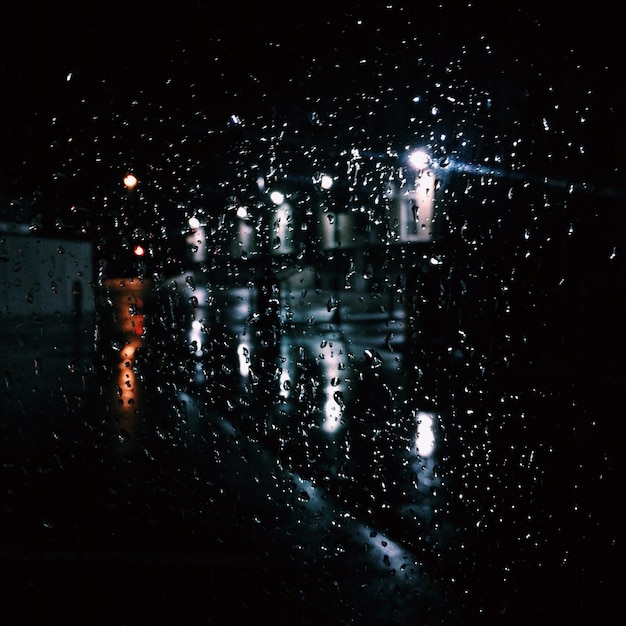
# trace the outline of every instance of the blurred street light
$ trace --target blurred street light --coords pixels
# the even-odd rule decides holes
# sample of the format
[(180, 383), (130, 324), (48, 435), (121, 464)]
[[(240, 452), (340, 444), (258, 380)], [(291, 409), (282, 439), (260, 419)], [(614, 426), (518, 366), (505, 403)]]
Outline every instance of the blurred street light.
[(425, 150), (418, 149), (411, 152), (408, 156), (408, 160), (411, 167), (417, 171), (422, 171), (430, 167), (431, 163), (431, 158)]
[(131, 172), (124, 177), (123, 182), (125, 187), (130, 190), (134, 189), (138, 182), (138, 180)]
[(279, 191), (275, 190), (270, 193), (270, 198), (273, 203), (277, 205), (281, 205), (284, 201), (285, 197), (283, 193)]
[(423, 150), (419, 149), (409, 153), (408, 160), (412, 168), (416, 171), (415, 184), (414, 190), (412, 195), (413, 205), (413, 218), (415, 222), (415, 235), (412, 237), (419, 241), (428, 241), (432, 240), (433, 234), (434, 200), (436, 179), (432, 167), (432, 160), (429, 154)]
[(334, 182), (333, 178), (329, 175), (326, 174), (321, 176), (320, 182), (321, 189), (328, 190), (332, 187)]

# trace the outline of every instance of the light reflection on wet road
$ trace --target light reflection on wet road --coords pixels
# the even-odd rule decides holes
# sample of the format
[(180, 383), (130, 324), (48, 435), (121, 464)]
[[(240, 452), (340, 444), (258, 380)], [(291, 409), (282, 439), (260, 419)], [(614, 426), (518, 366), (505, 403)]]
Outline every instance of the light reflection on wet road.
[[(461, 498), (479, 492), (482, 484), (454, 475), (444, 461), (472, 457), (473, 449), (453, 449), (444, 435), (447, 416), (428, 405), (421, 373), (406, 361), (405, 319), (353, 300), (338, 322), (321, 299), (283, 318), (274, 336), (258, 323), (254, 292), (247, 289), (210, 290), (184, 280), (177, 289), (186, 312), (171, 317), (148, 283), (129, 281), (108, 284), (94, 362), (86, 346), (79, 363), (75, 359), (71, 328), (63, 335), (38, 336), (31, 346), (23, 336), (21, 355), (2, 360), (8, 382), (5, 392), (3, 542), (0, 549), (14, 576), (4, 592), (27, 617), (34, 595), (65, 614), (105, 623), (118, 616), (109, 599), (127, 607), (125, 623), (171, 623), (184, 617), (193, 622), (252, 619), (261, 612), (275, 623), (467, 623), (468, 615), (478, 624), (486, 606), (492, 616), (516, 601), (497, 592), (508, 587), (501, 577), (520, 552), (504, 528), (492, 542), (487, 506), (519, 525), (522, 513), (500, 507), (489, 489), (499, 481), (485, 481), (484, 502), (478, 502), (475, 526), (467, 523)], [(133, 593), (133, 578), (173, 595), (168, 607)], [(537, 541), (537, 555), (544, 545), (550, 559), (562, 559), (528, 518), (526, 536)], [(485, 590), (471, 581), (477, 563), (494, 577), (494, 589)], [(78, 589), (82, 600), (68, 603), (67, 589)], [(504, 504), (518, 501), (503, 491)], [(544, 589), (550, 573), (536, 582)]]
[[(189, 281), (180, 281), (184, 301), (193, 296), (195, 305), (186, 327), (171, 346), (152, 333), (151, 318), (144, 310), (150, 284), (117, 281), (106, 286), (116, 330), (107, 329), (123, 343), (104, 343), (110, 351), (112, 380), (104, 388), (109, 426), (117, 436), (118, 453), (132, 466), (153, 465), (161, 476), (190, 474), (212, 494), (202, 506), (200, 499), (193, 504), (220, 520), (210, 531), (215, 541), (226, 544), (233, 559), (253, 542), (253, 553), (273, 551), (273, 560), (293, 566), (294, 555), (326, 574), (335, 568), (352, 583), (339, 582), (344, 609), (369, 606), (368, 611), (394, 611), (406, 620), (426, 611), (439, 612), (436, 599), (443, 593), (428, 577), (425, 548), (432, 550), (437, 540), (431, 526), (435, 459), (432, 447), (418, 456), (416, 447), (430, 437), (434, 447), (437, 430), (427, 430), (424, 415), (418, 444), (418, 407), (412, 405), (406, 390), (401, 351), (395, 351), (388, 339), (392, 327), (397, 349), (403, 345), (403, 321), (374, 315), (346, 324), (310, 323), (315, 312), (309, 307), (306, 322), (282, 324), (275, 345), (267, 345), (254, 313), (254, 292), (240, 289), (213, 294)], [(154, 355), (169, 349), (182, 356), (153, 363)], [(392, 588), (403, 589), (402, 599), (387, 597)], [(365, 404), (355, 401), (367, 386)], [(410, 541), (428, 534), (428, 541)], [(377, 407), (378, 393), (386, 399)], [(399, 439), (385, 450), (393, 436)], [(319, 314), (328, 319), (327, 308)], [(172, 491), (182, 488), (174, 482)]]
[[(400, 392), (395, 408), (385, 401), (377, 411), (376, 390), (393, 387), (402, 371), (402, 355), (384, 344), (391, 324), (400, 347), (402, 320), (377, 319), (343, 326), (331, 323), (325, 301), (319, 304), (320, 323), (310, 323), (317, 310), (308, 306), (307, 317), (280, 328), (274, 346), (255, 317), (255, 293), (247, 289), (211, 291), (183, 279), (179, 290), (186, 313), (161, 320), (157, 314), (166, 311), (149, 281), (110, 280), (102, 290), (95, 363), (86, 344), (80, 362), (75, 362), (72, 342), (32, 343), (40, 368), (41, 402), (24, 396), (30, 381), (15, 358), (12, 389), (5, 394), (11, 418), (6, 424), (4, 535), (1, 551), (13, 570), (15, 585), (5, 590), (16, 604), (27, 607), (35, 594), (58, 612), (76, 613), (96, 621), (115, 615), (106, 599), (112, 595), (128, 606), (127, 623), (144, 623), (130, 580), (137, 576), (157, 587), (166, 579), (177, 598), (169, 611), (141, 608), (158, 623), (185, 615), (193, 620), (248, 619), (262, 611), (275, 623), (317, 623), (321, 619), (366, 622), (373, 616), (390, 616), (398, 622), (449, 612), (440, 601), (442, 590), (428, 566), (435, 536), (423, 541), (432, 514), (431, 497), (419, 478), (428, 474), (415, 456), (415, 409)], [(387, 444), (383, 425), (397, 422), (398, 446), (379, 457), (378, 448)], [(72, 405), (55, 402), (59, 390), (69, 389), (77, 386)], [(361, 408), (378, 422), (371, 433), (366, 418), (354, 412), (362, 395)], [(82, 600), (66, 604), (71, 589), (79, 590)]]

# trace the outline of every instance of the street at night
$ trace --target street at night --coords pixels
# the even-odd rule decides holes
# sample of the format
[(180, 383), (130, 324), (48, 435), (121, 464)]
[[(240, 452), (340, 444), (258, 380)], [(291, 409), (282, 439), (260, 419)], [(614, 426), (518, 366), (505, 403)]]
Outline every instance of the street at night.
[(0, 472), (0, 613), (5, 624), (232, 624), (425, 625), (617, 624), (624, 535), (623, 475), (624, 221), (623, 110), (615, 93), (618, 29), (604, 14), (591, 34), (583, 17), (549, 9), (374, 3), (326, 13), (318, 6), (302, 18), (277, 2), (251, 13), (242, 3), (216, 9), (198, 1), (183, 9), (94, 3), (93, 10), (40, 9), (14, 2), (0, 11), (6, 23), (0, 72), (5, 98), (0, 108)]

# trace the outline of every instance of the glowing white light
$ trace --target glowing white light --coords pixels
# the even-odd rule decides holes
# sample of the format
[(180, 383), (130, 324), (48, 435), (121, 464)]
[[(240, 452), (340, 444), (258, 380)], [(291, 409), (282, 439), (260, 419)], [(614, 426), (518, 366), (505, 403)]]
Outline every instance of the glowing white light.
[(134, 248), (134, 254), (137, 256), (142, 256), (145, 254), (145, 250), (144, 249), (141, 245), (136, 245)]
[(326, 190), (330, 189), (333, 185), (333, 178), (329, 175), (323, 175), (321, 178), (320, 183), (321, 187)]
[(286, 368), (282, 368), (279, 380), (281, 395), (285, 399), (290, 397), (291, 393), (291, 377), (289, 373)]
[(189, 333), (189, 337), (190, 345), (194, 345), (195, 341), (195, 350), (194, 354), (197, 356), (202, 356), (203, 353), (202, 348), (202, 323), (198, 320), (193, 320), (191, 324), (191, 328)]
[(422, 457), (428, 457), (434, 452), (435, 446), (434, 423), (434, 414), (420, 411), (416, 415), (417, 424), (416, 445), (417, 454)]
[(246, 342), (243, 342), (239, 344), (237, 351), (239, 363), (239, 367), (240, 375), (245, 378), (249, 376), (250, 372), (250, 344)]
[(283, 203), (284, 201), (284, 194), (279, 191), (274, 191), (270, 193), (270, 198), (274, 204), (279, 205)]
[(413, 168), (417, 170), (421, 170), (425, 169), (430, 166), (431, 162), (431, 158), (425, 151), (421, 150), (415, 150), (409, 155), (408, 159), (410, 164)]
[(195, 229), (199, 228), (200, 226), (200, 221), (195, 217), (190, 217), (188, 221), (190, 228)]
[(241, 206), (239, 207), (238, 207), (236, 212), (237, 216), (238, 217), (242, 219), (247, 219), (248, 215), (248, 212), (246, 208)]
[(137, 184), (138, 180), (134, 175), (129, 173), (124, 177), (123, 182), (126, 188), (130, 189), (134, 188)]

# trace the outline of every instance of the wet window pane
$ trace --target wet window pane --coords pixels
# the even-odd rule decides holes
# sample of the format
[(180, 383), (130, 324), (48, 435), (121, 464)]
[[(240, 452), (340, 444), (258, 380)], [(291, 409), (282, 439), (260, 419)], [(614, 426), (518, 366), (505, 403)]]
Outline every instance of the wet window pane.
[(616, 604), (618, 555), (623, 546), (621, 381), (624, 301), (624, 113), (620, 95), (622, 25), (610, 11), (579, 12), (535, 6), (483, 9), (475, 3), (357, 3), (349, 7), (226, 4), (196, 3), (183, 6), (97, 3), (72, 10), (15, 3), (2, 10), (0, 136), (0, 268), (2, 491), (0, 512), (3, 608), (12, 623), (95, 621), (118, 623), (435, 624), (605, 623)]

